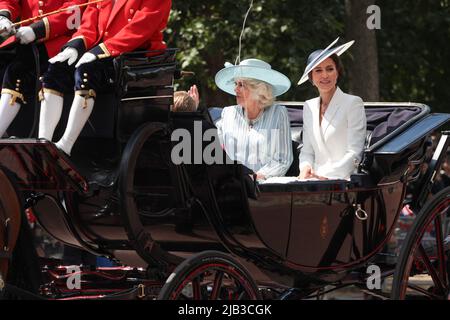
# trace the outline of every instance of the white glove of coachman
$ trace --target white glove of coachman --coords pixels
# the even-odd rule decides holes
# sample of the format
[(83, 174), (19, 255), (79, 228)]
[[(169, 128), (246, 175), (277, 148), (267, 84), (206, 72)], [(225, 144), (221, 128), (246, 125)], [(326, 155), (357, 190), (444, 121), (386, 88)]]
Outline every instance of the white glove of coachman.
[(6, 17), (2, 16), (0, 16), (0, 36), (3, 37), (7, 37), (15, 32), (15, 29), (12, 22)]
[(57, 62), (62, 62), (60, 63), (67, 61), (67, 62), (69, 66), (73, 64), (77, 59), (78, 57), (78, 51), (74, 48), (68, 47), (52, 58), (48, 60), (51, 64), (53, 64)]
[(77, 68), (83, 64), (89, 63), (94, 61), (98, 58), (95, 55), (89, 52), (86, 52), (80, 59), (76, 65), (75, 67)]
[(17, 30), (16, 36), (20, 41), (21, 44), (28, 44), (36, 40), (36, 35), (34, 31), (31, 27), (25, 26), (27, 27), (22, 27)]

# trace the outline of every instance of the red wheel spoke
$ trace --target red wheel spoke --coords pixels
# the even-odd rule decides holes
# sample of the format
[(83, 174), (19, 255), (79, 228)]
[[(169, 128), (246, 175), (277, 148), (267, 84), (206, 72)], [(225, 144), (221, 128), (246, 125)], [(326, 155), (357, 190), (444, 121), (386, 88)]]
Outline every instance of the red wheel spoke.
[(228, 300), (234, 300), (234, 298), (233, 293), (231, 289), (228, 289)]
[(198, 277), (192, 280), (193, 292), (193, 299), (196, 300), (200, 300), (201, 298), (201, 294), (199, 278)]
[(421, 293), (431, 298), (436, 299), (441, 299), (441, 297), (434, 294), (428, 291), (427, 290), (416, 285), (410, 284), (408, 284), (408, 288), (412, 289)]
[(444, 292), (444, 287), (442, 281), (439, 276), (432, 264), (425, 251), (425, 250), (421, 244), (420, 244), (418, 248), (420, 254), (425, 265), (428, 270), (430, 275), (438, 289), (442, 292)]
[(187, 259), (177, 266), (171, 275), (170, 281), (166, 281), (157, 299), (180, 299), (185, 298), (196, 300), (210, 299), (213, 300), (232, 300), (240, 297), (239, 293), (243, 291), (244, 297), (248, 297), (252, 299), (257, 299), (261, 298), (256, 284), (246, 269), (242, 266), (230, 256), (218, 251), (205, 251)]
[(395, 299), (421, 298), (441, 300), (450, 300), (450, 258), (447, 245), (450, 238), (449, 229), (450, 225), (447, 220), (450, 206), (450, 186), (431, 196), (417, 214), (413, 224), (405, 239), (398, 259), (393, 281), (391, 297)]
[(214, 279), (214, 283), (213, 288), (210, 299), (213, 300), (217, 300), (218, 297), (220, 292), (221, 287), (224, 274), (225, 273), (221, 272), (217, 271)]
[(441, 216), (437, 215), (435, 222), (436, 243), (437, 247), (437, 256), (438, 254), (437, 260), (439, 264), (439, 271), (440, 277), (443, 281), (443, 285), (446, 289), (448, 286), (446, 267), (446, 258), (444, 245), (443, 240), (442, 227), (442, 223)]

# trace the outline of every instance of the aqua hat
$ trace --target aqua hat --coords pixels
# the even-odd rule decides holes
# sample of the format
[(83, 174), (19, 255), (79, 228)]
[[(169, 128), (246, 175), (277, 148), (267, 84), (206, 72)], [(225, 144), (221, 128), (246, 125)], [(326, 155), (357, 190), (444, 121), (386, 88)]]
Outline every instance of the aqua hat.
[(284, 74), (272, 69), (270, 64), (258, 59), (248, 59), (241, 61), (239, 65), (233, 65), (230, 63), (225, 63), (225, 68), (221, 70), (216, 74), (215, 79), (216, 85), (222, 90), (230, 94), (235, 95), (235, 78), (248, 78), (263, 81), (269, 84), (273, 87), (273, 94), (275, 97), (283, 94), (289, 90), (291, 83), (289, 79)]

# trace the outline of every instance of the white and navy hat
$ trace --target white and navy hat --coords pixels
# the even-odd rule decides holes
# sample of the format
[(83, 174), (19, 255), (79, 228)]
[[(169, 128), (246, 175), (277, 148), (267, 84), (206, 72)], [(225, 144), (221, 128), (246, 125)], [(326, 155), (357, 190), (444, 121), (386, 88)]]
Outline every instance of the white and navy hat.
[(308, 80), (308, 75), (311, 71), (325, 60), (334, 54), (339, 56), (352, 46), (355, 41), (351, 41), (339, 46), (332, 48), (337, 42), (340, 39), (338, 38), (330, 44), (326, 49), (321, 50), (317, 50), (310, 54), (307, 61), (307, 65), (303, 74), (297, 85), (300, 85)]
[(216, 74), (215, 79), (216, 85), (222, 90), (230, 94), (236, 95), (234, 90), (235, 86), (234, 80), (238, 78), (248, 78), (263, 81), (271, 85), (273, 89), (273, 94), (275, 97), (283, 94), (289, 90), (291, 83), (289, 79), (284, 74), (272, 69), (270, 64), (258, 59), (247, 59), (242, 61), (241, 61), (239, 65), (233, 65), (230, 63), (225, 63), (225, 68), (221, 70)]

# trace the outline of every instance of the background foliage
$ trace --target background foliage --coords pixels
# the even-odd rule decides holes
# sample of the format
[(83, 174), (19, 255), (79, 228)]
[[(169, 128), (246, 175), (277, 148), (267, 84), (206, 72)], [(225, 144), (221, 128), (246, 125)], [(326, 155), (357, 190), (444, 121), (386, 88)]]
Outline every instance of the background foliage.
[[(434, 111), (444, 111), (449, 112), (450, 90), (447, 80), (450, 76), (450, 7), (449, 0), (382, 0), (373, 2), (381, 8), (381, 29), (377, 31), (381, 101), (411, 101), (428, 103)], [(253, 9), (249, 16), (244, 34), (241, 59), (252, 57), (258, 57), (270, 63), (274, 69), (281, 71), (291, 79), (293, 86), (289, 92), (281, 97), (284, 100), (305, 100), (315, 96), (316, 92), (309, 84), (298, 87), (295, 85), (303, 71), (307, 57), (313, 50), (324, 47), (338, 36), (345, 39), (345, 23), (347, 19), (344, 0), (301, 1), (297, 0), (255, 0)], [(244, 16), (251, 1), (216, 0), (212, 1), (192, 0), (186, 1), (174, 0), (169, 26), (166, 32), (166, 40), (170, 46), (180, 48), (179, 60), (184, 70), (194, 71), (197, 75), (179, 82), (180, 89), (188, 89), (191, 84), (197, 84), (200, 88), (203, 104), (208, 106), (217, 105), (225, 105), (233, 103), (233, 98), (217, 89), (214, 83), (215, 73), (222, 68), (225, 61), (234, 63), (238, 53), (238, 43)], [(344, 65), (352, 62), (351, 50), (343, 57)], [(344, 80), (341, 87), (348, 88)]]

